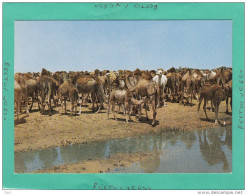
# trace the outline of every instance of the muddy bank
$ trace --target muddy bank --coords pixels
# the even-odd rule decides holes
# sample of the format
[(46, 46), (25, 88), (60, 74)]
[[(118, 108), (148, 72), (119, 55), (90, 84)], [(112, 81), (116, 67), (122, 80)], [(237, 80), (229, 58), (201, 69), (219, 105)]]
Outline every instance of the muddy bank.
[(70, 163), (63, 165), (59, 166), (55, 166), (51, 168), (38, 170), (32, 173), (106, 173), (111, 171), (117, 168), (130, 166), (132, 163), (142, 161), (148, 158), (149, 158), (150, 154), (144, 154), (146, 153), (138, 154), (140, 153), (136, 153), (134, 154), (117, 154), (113, 156), (109, 157), (105, 159), (100, 159), (88, 160), (76, 163)]
[[(62, 114), (60, 114), (61, 107), (54, 108), (51, 116), (45, 115), (41, 115), (38, 110), (36, 102), (34, 105), (33, 110), (28, 117), (24, 114), (20, 114), (20, 121), (18, 125), (15, 120), (14, 151), (28, 151), (59, 146), (63, 146), (73, 144), (107, 140), (110, 139), (131, 137), (140, 134), (145, 134), (151, 132), (160, 132), (161, 130), (172, 129), (179, 129), (187, 131), (195, 129), (200, 129), (218, 126), (214, 122), (215, 113), (211, 111), (207, 111), (210, 121), (205, 120), (205, 115), (201, 106), (198, 118), (197, 114), (197, 101), (193, 101), (194, 105), (192, 106), (184, 106), (177, 103), (167, 103), (167, 107), (162, 107), (157, 110), (157, 118), (158, 124), (154, 127), (151, 126), (152, 120), (146, 121), (143, 109), (142, 119), (139, 123), (135, 116), (132, 116), (132, 120), (128, 123), (125, 122), (125, 117), (122, 112), (116, 116), (119, 120), (115, 121), (112, 114), (110, 114), (110, 120), (107, 120), (106, 109), (97, 114), (91, 112), (91, 104), (87, 107), (83, 107), (81, 115), (73, 116)], [(222, 102), (219, 110), (219, 119), (221, 123), (227, 125), (232, 123), (232, 115), (225, 113), (225, 102)], [(152, 119), (152, 113), (150, 110), (148, 113), (150, 119)], [(70, 103), (66, 109), (70, 108)]]

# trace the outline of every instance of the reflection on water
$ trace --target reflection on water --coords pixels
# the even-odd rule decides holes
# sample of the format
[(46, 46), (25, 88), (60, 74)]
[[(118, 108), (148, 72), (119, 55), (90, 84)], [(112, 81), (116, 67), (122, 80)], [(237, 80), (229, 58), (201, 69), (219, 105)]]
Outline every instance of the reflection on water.
[(172, 130), (167, 130), (157, 134), (153, 133), (131, 138), (110, 140), (102, 142), (98, 142), (72, 145), (63, 147), (58, 147), (36, 151), (26, 152), (15, 152), (15, 173), (26, 172), (31, 172), (38, 169), (42, 169), (69, 163), (74, 163), (86, 160), (98, 158), (104, 159), (116, 154), (146, 153), (149, 154), (149, 158), (133, 163), (131, 166), (113, 170), (112, 172), (129, 173), (213, 173), (232, 172), (232, 130), (230, 125), (226, 127), (222, 127), (204, 130), (197, 130), (188, 132), (184, 132)]

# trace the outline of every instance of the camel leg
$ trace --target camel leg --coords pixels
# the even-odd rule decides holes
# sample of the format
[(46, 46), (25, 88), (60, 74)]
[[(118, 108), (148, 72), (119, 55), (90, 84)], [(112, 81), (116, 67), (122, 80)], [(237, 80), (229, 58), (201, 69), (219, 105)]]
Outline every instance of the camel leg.
[(31, 105), (29, 109), (31, 112), (31, 110), (33, 106), (35, 96), (33, 92), (32, 96), (32, 100)]
[(133, 105), (131, 105), (130, 108), (130, 114), (132, 114), (133, 110)]
[(16, 101), (17, 109), (17, 121), (19, 121), (19, 113), (20, 101), (18, 100)]
[(50, 117), (51, 115), (51, 108), (52, 110), (51, 105), (51, 98), (49, 98), (48, 103), (49, 115)]
[(41, 103), (41, 114), (44, 115), (45, 107), (44, 103)]
[(215, 104), (215, 124), (218, 124), (218, 108), (219, 106), (217, 102)]
[(77, 113), (77, 100), (75, 103), (75, 116)]
[(141, 118), (141, 105), (138, 105), (139, 111), (139, 117), (138, 119), (140, 122)]
[(122, 108), (123, 108), (124, 115), (126, 115), (126, 110), (124, 104), (122, 104)]
[(117, 120), (115, 110), (115, 102), (112, 102), (112, 110), (115, 120)]
[(206, 117), (207, 121), (208, 119), (208, 117), (206, 111), (206, 104), (207, 102), (204, 97), (204, 103), (203, 107)]
[(41, 111), (40, 104), (40, 98), (38, 98), (38, 107), (39, 111)]
[[(98, 109), (96, 113), (100, 113), (99, 112), (103, 106), (103, 100), (100, 99), (100, 107), (99, 105)], [(98, 99), (99, 99), (99, 98), (98, 97)]]
[(74, 105), (72, 99), (71, 102), (71, 108), (70, 115), (72, 116), (73, 115)]
[(63, 100), (61, 100), (61, 115), (63, 113), (64, 105), (63, 104)]
[(153, 96), (152, 95), (151, 100), (153, 115), (153, 119), (152, 126), (155, 126), (157, 112), (156, 107), (156, 103), (155, 98), (157, 97)]
[(109, 101), (107, 108), (107, 118), (109, 119), (110, 110), (111, 106), (110, 102)]
[(228, 102), (229, 96), (227, 96), (226, 101), (226, 113), (228, 113)]
[(95, 102), (93, 101), (92, 100), (93, 103), (92, 108), (92, 112), (94, 112), (94, 109), (95, 105), (94, 107)]
[(180, 102), (178, 103), (182, 104), (182, 102), (184, 94), (184, 84), (182, 82), (181, 87), (181, 95)]
[(231, 112), (232, 110), (232, 96), (231, 98), (230, 104), (231, 108)]
[(203, 99), (204, 98), (200, 98), (199, 101), (198, 106), (198, 110), (196, 111), (198, 111), (197, 115), (199, 116), (199, 112), (201, 103)]
[(161, 107), (161, 100), (160, 102), (161, 98), (160, 94), (159, 93), (158, 101), (156, 106), (159, 108)]
[(147, 107), (147, 103), (146, 101), (144, 105), (145, 107), (146, 118), (147, 122), (149, 119), (148, 118)]
[(28, 98), (27, 96), (25, 104), (26, 108), (26, 112), (27, 116), (29, 116), (29, 112), (28, 103)]
[(131, 120), (130, 115), (130, 106), (128, 102), (126, 102), (125, 105), (125, 110), (127, 110), (127, 114), (125, 115), (126, 117), (126, 121), (128, 124), (128, 117), (130, 121)]
[(81, 109), (83, 101), (80, 101), (80, 106), (79, 113), (80, 115), (82, 110)]
[(44, 95), (41, 99), (41, 111), (42, 115), (44, 115), (45, 109), (45, 98)]
[(214, 107), (212, 99), (211, 102), (211, 106), (212, 112), (215, 112), (215, 108)]
[(191, 89), (191, 96), (190, 100), (191, 98), (190, 106), (192, 106), (192, 102), (194, 94), (193, 91), (193, 89)]
[(121, 105), (119, 103), (118, 108), (118, 115), (120, 113), (121, 109)]
[(64, 100), (65, 113), (66, 114), (67, 114), (66, 103), (66, 97)]

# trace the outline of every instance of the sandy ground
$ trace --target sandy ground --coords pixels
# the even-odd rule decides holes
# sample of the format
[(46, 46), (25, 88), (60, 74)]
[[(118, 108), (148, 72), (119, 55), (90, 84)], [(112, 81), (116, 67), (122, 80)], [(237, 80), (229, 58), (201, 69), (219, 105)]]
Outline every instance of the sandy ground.
[(100, 159), (88, 160), (76, 163), (69, 163), (64, 165), (56, 166), (53, 167), (48, 169), (41, 169), (34, 172), (35, 173), (106, 173), (117, 168), (127, 167), (131, 165), (132, 163), (137, 162), (142, 162), (149, 158), (151, 156), (148, 154), (144, 153), (138, 154), (140, 153), (136, 153), (132, 154), (117, 154), (108, 158), (102, 159)]
[[(67, 115), (61, 113), (61, 107), (54, 108), (51, 117), (47, 113), (42, 116), (38, 110), (37, 103), (35, 103), (33, 109), (29, 115), (21, 114), (19, 122), (15, 121), (14, 151), (28, 151), (59, 146), (63, 146), (72, 144), (108, 140), (108, 139), (123, 138), (134, 136), (151, 132), (157, 132), (168, 129), (178, 129), (186, 131), (217, 126), (214, 122), (215, 113), (211, 111), (207, 111), (210, 121), (206, 120), (202, 104), (198, 117), (197, 112), (198, 101), (194, 100), (194, 106), (184, 106), (177, 103), (173, 103), (167, 102), (167, 106), (157, 109), (157, 125), (154, 127), (151, 126), (152, 120), (152, 112), (148, 110), (149, 120), (146, 121), (144, 109), (142, 112), (142, 119), (139, 123), (135, 116), (132, 116), (132, 120), (128, 123), (125, 122), (125, 117), (121, 111), (117, 116), (118, 120), (114, 120), (112, 114), (110, 114), (110, 120), (107, 120), (106, 108), (97, 114), (93, 113), (91, 109), (91, 104), (87, 107), (83, 107), (81, 115), (74, 116), (70, 116), (68, 111)], [(222, 102), (220, 106), (219, 119), (221, 123), (227, 125), (232, 123), (232, 115), (225, 113), (225, 102)], [(70, 110), (70, 102), (68, 102), (67, 110)]]

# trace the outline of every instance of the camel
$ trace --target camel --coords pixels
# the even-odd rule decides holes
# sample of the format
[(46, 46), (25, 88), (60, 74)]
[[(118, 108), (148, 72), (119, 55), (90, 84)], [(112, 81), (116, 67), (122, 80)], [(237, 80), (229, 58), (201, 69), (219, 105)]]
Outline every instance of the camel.
[(32, 99), (31, 106), (30, 104), (29, 111), (31, 111), (35, 98), (37, 101), (38, 97), (38, 87), (37, 82), (31, 73), (25, 73), (24, 72), (23, 77), (26, 81), (27, 89), (27, 96), (28, 96), (27, 98), (31, 97)]
[[(25, 78), (21, 75), (17, 75), (17, 73), (14, 77), (14, 79), (18, 82), (21, 87), (22, 93), (22, 99), (24, 100), (26, 111), (27, 116), (29, 115), (28, 102), (28, 97), (27, 84)], [(20, 113), (21, 111), (21, 105), (20, 107)]]
[[(131, 105), (140, 105), (144, 103), (145, 101), (145, 99), (139, 100), (134, 99), (132, 94), (130, 90), (128, 89), (113, 89), (113, 90), (111, 93), (107, 109), (107, 115), (109, 120), (109, 115), (111, 107), (112, 107), (112, 110), (115, 120), (117, 120), (115, 112), (115, 105), (116, 103), (125, 105), (124, 106), (124, 110), (126, 117), (127, 124), (130, 119), (131, 121), (130, 112)], [(127, 114), (126, 112), (127, 110)]]
[(15, 80), (14, 81), (14, 101), (16, 105), (17, 116), (17, 120), (19, 120), (19, 113), (21, 105), (22, 95), (22, 89), (19, 83)]
[(192, 75), (193, 87), (192, 92), (195, 97), (196, 95), (196, 99), (198, 99), (198, 95), (200, 92), (201, 88), (204, 84), (206, 80), (206, 79), (203, 74), (202, 74), (200, 70), (196, 69), (194, 71), (193, 69)]
[(27, 85), (27, 93), (30, 98), (30, 96), (32, 97), (32, 101), (29, 109), (31, 111), (35, 98), (37, 101), (38, 97), (38, 88), (37, 81), (34, 80), (34, 79), (30, 79), (26, 81)]
[(166, 76), (162, 74), (164, 72), (161, 70), (159, 70), (155, 73), (157, 74), (153, 77), (153, 81), (154, 81), (158, 84), (160, 93), (159, 96), (160, 94), (158, 105), (157, 107), (161, 107), (161, 105), (163, 102), (165, 106), (164, 99), (164, 91), (167, 83), (167, 79), (168, 80)]
[[(98, 77), (95, 77), (90, 75), (86, 75), (84, 76), (79, 76), (76, 81), (76, 85), (79, 92), (79, 93), (86, 94), (92, 93), (92, 98), (96, 97), (97, 99), (100, 103), (100, 105), (96, 113), (98, 113), (103, 106), (103, 102), (105, 101), (105, 96), (103, 86)], [(94, 98), (93, 102), (93, 106), (92, 108), (94, 112), (94, 105), (95, 103)], [(81, 114), (81, 103), (80, 105), (80, 109), (79, 114)]]
[[(72, 115), (74, 109), (74, 114), (78, 113), (77, 112), (77, 103), (79, 96), (78, 97), (79, 92), (73, 84), (67, 81), (63, 81), (65, 82), (61, 84), (58, 89), (58, 98), (60, 98), (62, 103), (64, 100), (65, 113), (66, 115), (66, 100), (69, 99), (70, 99), (71, 103), (71, 110), (70, 115)], [(62, 106), (62, 113), (63, 111), (63, 104)]]
[(186, 86), (186, 93), (189, 94), (190, 94), (191, 104), (192, 102), (193, 86), (193, 79), (194, 81), (192, 74), (192, 72), (189, 68), (186, 73), (182, 76), (181, 81), (181, 94), (180, 105), (182, 102), (184, 97), (185, 89)]
[(203, 108), (206, 116), (207, 121), (208, 119), (208, 117), (206, 111), (206, 107), (207, 101), (211, 100), (211, 105), (214, 105), (215, 111), (215, 123), (218, 124), (218, 117), (219, 107), (220, 103), (226, 99), (226, 92), (225, 88), (221, 86), (218, 84), (215, 84), (211, 85), (207, 85), (203, 86), (201, 91), (200, 94), (198, 108), (198, 113), (200, 109), (200, 107), (202, 100), (204, 100), (204, 104)]
[(230, 81), (229, 82), (225, 84), (226, 94), (226, 113), (229, 113), (228, 108), (228, 102), (229, 98), (231, 98), (230, 105), (232, 110), (232, 80)]
[(40, 91), (40, 95), (39, 106), (41, 103), (41, 108), (40, 110), (43, 115), (45, 111), (45, 104), (49, 105), (48, 106), (49, 116), (51, 116), (51, 109), (52, 111), (51, 104), (51, 99), (52, 99), (54, 95), (54, 91), (55, 91), (58, 85), (58, 83), (55, 79), (51, 77), (51, 73), (45, 69), (43, 68), (42, 70), (40, 79), (38, 81), (38, 88)]
[(207, 70), (206, 73), (206, 80), (209, 81), (213, 80), (214, 76), (215, 78), (216, 72)]
[(104, 92), (106, 95), (107, 89), (107, 79), (106, 75), (102, 75), (102, 73), (97, 69), (95, 70), (93, 75), (97, 77), (98, 77), (98, 78), (102, 84), (103, 86)]
[[(170, 72), (165, 76), (167, 77), (167, 81), (166, 88), (167, 98), (168, 98), (173, 102), (175, 98), (176, 88), (176, 73), (174, 72)], [(169, 94), (169, 98), (168, 96)]]
[(225, 82), (224, 74), (224, 70), (225, 69), (221, 68), (217, 70), (216, 74), (212, 80), (218, 84), (223, 85), (227, 82)]
[[(126, 84), (128, 88), (131, 92), (135, 92), (137, 94), (141, 97), (148, 97), (150, 100), (152, 106), (153, 116), (152, 126), (155, 126), (156, 120), (157, 110), (157, 106), (159, 94), (159, 87), (156, 82), (147, 80), (140, 77), (136, 80), (138, 80), (136, 84), (134, 85), (131, 84), (129, 80), (130, 75), (127, 75), (126, 78)], [(147, 100), (145, 103), (146, 118), (148, 121), (147, 108)], [(139, 112), (139, 121), (141, 118), (141, 112)], [(138, 71), (135, 71), (134, 74), (135, 76), (135, 72), (137, 73)]]
[(225, 80), (226, 84), (227, 83), (232, 80), (232, 69), (230, 68), (228, 69), (223, 72), (223, 76)]
[(105, 93), (108, 95), (111, 93), (113, 86), (112, 86), (115, 81), (116, 81), (118, 74), (117, 72), (108, 72), (104, 75), (106, 76), (105, 81)]

